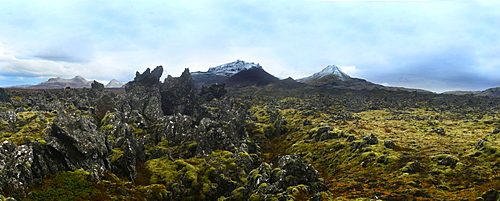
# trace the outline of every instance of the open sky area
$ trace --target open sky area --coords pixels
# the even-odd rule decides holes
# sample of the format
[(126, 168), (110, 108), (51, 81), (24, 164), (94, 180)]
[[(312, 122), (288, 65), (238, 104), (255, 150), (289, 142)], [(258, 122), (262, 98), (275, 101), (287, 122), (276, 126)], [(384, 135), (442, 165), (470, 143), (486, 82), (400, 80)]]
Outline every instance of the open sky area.
[(490, 0), (338, 1), (291, 0), (255, 1), (236, 0), (172, 1), (144, 1), (122, 0), (118, 1), (58, 0), (0, 0), (0, 86), (40, 83), (52, 77), (72, 78), (77, 75), (102, 81), (114, 79), (124, 82), (132, 80), (136, 72), (162, 65), (168, 75), (179, 76), (185, 67), (195, 71), (205, 71), (212, 67), (237, 60), (259, 63), (266, 71), (280, 78), (301, 78), (322, 70), (326, 65), (335, 64), (351, 76), (381, 84), (425, 89), (437, 92), (456, 90), (482, 90), (500, 86), (500, 1)]

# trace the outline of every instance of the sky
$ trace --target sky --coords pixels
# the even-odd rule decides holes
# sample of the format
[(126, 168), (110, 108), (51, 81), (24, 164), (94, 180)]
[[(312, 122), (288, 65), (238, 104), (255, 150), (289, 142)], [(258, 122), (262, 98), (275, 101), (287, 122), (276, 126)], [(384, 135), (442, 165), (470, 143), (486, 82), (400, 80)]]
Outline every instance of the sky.
[(71, 78), (77, 75), (104, 82), (114, 79), (124, 82), (133, 80), (136, 72), (162, 65), (165, 70), (164, 75), (179, 76), (185, 68), (195, 71), (206, 71), (211, 67), (238, 60), (259, 63), (266, 71), (280, 78), (292, 77), (296, 79), (308, 76), (332, 64), (336, 65), (348, 75), (380, 84), (424, 89), (436, 92), (459, 90), (482, 90), (500, 86), (500, 1), (490, 0), (480, 0), (346, 1), (285, 0), (261, 1), (234, 0), (174, 1), (122, 0), (118, 1), (58, 0), (0, 0), (0, 86), (40, 83), (52, 77)]

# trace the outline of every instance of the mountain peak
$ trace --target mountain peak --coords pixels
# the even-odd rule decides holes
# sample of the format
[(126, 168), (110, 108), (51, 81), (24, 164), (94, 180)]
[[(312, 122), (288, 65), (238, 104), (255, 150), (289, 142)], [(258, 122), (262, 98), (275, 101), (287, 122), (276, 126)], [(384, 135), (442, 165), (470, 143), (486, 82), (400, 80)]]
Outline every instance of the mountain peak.
[(319, 79), (327, 77), (335, 77), (341, 80), (341, 81), (345, 81), (351, 79), (351, 77), (343, 72), (335, 65), (329, 65), (326, 67), (321, 71), (316, 73), (311, 76), (303, 78), (298, 80), (300, 82), (306, 82), (312, 80)]
[(256, 64), (252, 62), (246, 62), (238, 59), (237, 61), (232, 62), (209, 68), (208, 73), (212, 73), (212, 74), (230, 77), (241, 71), (250, 69), (255, 68), (263, 68), (258, 63)]
[(330, 75), (335, 75), (339, 77), (342, 81), (344, 81), (351, 78), (351, 77), (343, 72), (335, 65), (329, 65), (321, 71), (317, 73), (316, 73), (312, 76), (316, 76), (317, 78), (321, 78)]
[(126, 84), (124, 83), (123, 83), (115, 79), (112, 79), (109, 83), (105, 85), (105, 88), (121, 88)]
[(87, 82), (87, 81), (84, 77), (80, 76), (75, 76), (75, 77), (71, 79), (77, 81)]

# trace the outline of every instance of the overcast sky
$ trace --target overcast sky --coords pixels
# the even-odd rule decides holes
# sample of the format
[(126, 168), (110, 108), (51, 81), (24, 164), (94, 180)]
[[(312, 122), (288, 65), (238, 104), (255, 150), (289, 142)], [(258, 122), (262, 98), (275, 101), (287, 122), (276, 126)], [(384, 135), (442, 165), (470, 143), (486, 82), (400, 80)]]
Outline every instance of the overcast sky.
[(212, 67), (237, 60), (259, 63), (270, 73), (281, 78), (301, 78), (319, 71), (328, 65), (335, 64), (351, 76), (386, 85), (420, 88), (439, 92), (451, 90), (481, 90), (500, 86), (500, 2), (493, 0), (356, 1), (308, 1), (304, 0), (264, 1), (229, 0), (225, 1), (131, 1), (60, 0), (46, 1), (0, 0), (0, 86), (38, 83), (52, 77), (71, 78), (78, 74), (88, 79), (108, 81), (114, 78), (125, 82), (133, 79), (136, 72), (162, 64), (167, 74), (179, 76), (185, 67), (193, 71), (205, 71)]

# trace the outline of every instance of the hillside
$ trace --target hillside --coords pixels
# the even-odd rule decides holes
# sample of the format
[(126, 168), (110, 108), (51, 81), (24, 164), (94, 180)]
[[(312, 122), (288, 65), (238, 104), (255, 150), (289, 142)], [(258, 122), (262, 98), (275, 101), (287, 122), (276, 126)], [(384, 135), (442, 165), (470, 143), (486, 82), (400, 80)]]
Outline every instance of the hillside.
[(371, 90), (376, 88), (381, 89), (393, 91), (403, 90), (406, 91), (414, 91), (424, 93), (429, 93), (430, 91), (419, 89), (414, 89), (399, 87), (390, 87), (377, 84), (358, 78), (354, 78), (341, 71), (337, 66), (333, 65), (329, 65), (319, 72), (307, 77), (299, 79), (296, 81), (303, 83), (313, 86), (317, 86), (325, 88), (353, 89), (356, 90)]
[(499, 97), (500, 97), (500, 87), (495, 87), (497, 88), (490, 88), (483, 91), (454, 91), (444, 92), (443, 94), (463, 95), (469, 95), (482, 96)]

